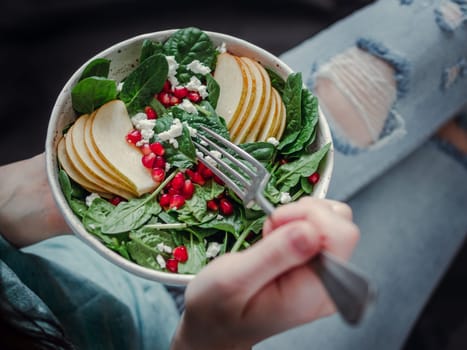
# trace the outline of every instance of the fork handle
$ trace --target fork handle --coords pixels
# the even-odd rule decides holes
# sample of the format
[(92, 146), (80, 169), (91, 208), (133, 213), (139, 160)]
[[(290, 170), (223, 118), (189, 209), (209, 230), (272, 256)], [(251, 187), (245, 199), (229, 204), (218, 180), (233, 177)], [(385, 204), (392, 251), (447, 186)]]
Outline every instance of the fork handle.
[(309, 261), (309, 264), (319, 276), (329, 295), (333, 301), (339, 313), (346, 322), (353, 325), (358, 324), (362, 318), (368, 306), (372, 304), (376, 295), (376, 291), (362, 273), (350, 264), (340, 260), (336, 257), (328, 252), (323, 251), (317, 256)]
[[(360, 322), (367, 308), (374, 300), (376, 293), (374, 288), (361, 272), (349, 263), (341, 260), (328, 252), (323, 251), (317, 256), (311, 259), (308, 263), (318, 275), (341, 316), (348, 324), (356, 324)], [(256, 203), (261, 207), (268, 216), (272, 214), (275, 208), (262, 194), (258, 194), (255, 199)]]

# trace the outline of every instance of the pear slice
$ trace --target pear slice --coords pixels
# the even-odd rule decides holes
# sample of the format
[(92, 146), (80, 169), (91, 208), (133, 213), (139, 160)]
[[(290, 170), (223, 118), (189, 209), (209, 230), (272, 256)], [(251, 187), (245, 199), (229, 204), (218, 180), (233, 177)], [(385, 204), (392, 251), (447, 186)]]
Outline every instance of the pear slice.
[(257, 137), (257, 141), (266, 141), (272, 135), (272, 131), (274, 127), (277, 122), (277, 115), (279, 111), (280, 103), (278, 99), (280, 99), (279, 94), (274, 93), (275, 89), (271, 89), (271, 107), (269, 111), (269, 115), (265, 118), (265, 122), (262, 126), (259, 136)]
[(242, 73), (242, 69), (234, 56), (228, 53), (223, 53), (217, 56), (216, 68), (213, 76), (220, 88), (220, 92), (216, 108), (216, 113), (224, 118), (229, 128), (242, 109), (247, 91), (247, 85), (246, 78)]
[(242, 74), (246, 83), (246, 88), (247, 90), (242, 107), (238, 115), (233, 116), (231, 120), (231, 125), (228, 127), (232, 141), (235, 143), (240, 143), (239, 135), (241, 132), (243, 126), (248, 119), (252, 108), (256, 98), (257, 90), (257, 83), (256, 78), (251, 72), (249, 68), (245, 62), (239, 57), (234, 56), (238, 64), (241, 68)]
[(274, 137), (278, 140), (280, 140), (282, 136), (285, 129), (286, 123), (286, 109), (285, 105), (282, 100), (279, 94), (280, 106), (280, 110), (279, 114), (280, 118), (280, 121), (278, 129), (274, 131)]
[(270, 91), (266, 91), (267, 84), (263, 75), (255, 61), (247, 57), (242, 57), (240, 58), (247, 67), (256, 84), (256, 91), (253, 102), (252, 106), (248, 114), (243, 117), (242, 122), (244, 123), (239, 125), (239, 130), (236, 137), (236, 143), (243, 143), (254, 127), (258, 122), (264, 113), (264, 105), (267, 95), (270, 99)]
[(91, 130), (91, 136), (101, 159), (105, 161), (108, 167), (125, 182), (130, 183), (133, 190), (138, 196), (151, 191), (155, 189), (159, 184), (154, 182), (149, 171), (141, 164), (141, 154), (139, 150), (131, 145), (126, 140), (127, 133), (133, 129), (125, 104), (120, 100), (113, 100), (100, 107), (97, 112), (92, 121)]
[(83, 128), (85, 123), (89, 117), (89, 115), (83, 115), (77, 119), (66, 135), (66, 151), (70, 160), (75, 166), (79, 173), (90, 182), (103, 189), (104, 192), (112, 193), (127, 199), (135, 197), (135, 194), (121, 189), (119, 186), (114, 186), (96, 175), (99, 173), (99, 169), (93, 162), (87, 153), (84, 144)]
[(109, 183), (116, 187), (118, 187), (125, 191), (132, 192), (131, 185), (120, 178), (113, 172), (110, 169), (106, 164), (105, 160), (101, 158), (99, 153), (95, 146), (91, 135), (91, 131), (92, 123), (97, 111), (95, 111), (86, 121), (84, 128), (84, 141), (86, 149), (93, 163), (99, 168), (99, 172), (106, 178)]
[(272, 104), (272, 88), (270, 78), (267, 72), (263, 66), (259, 63), (253, 60), (250, 60), (256, 67), (261, 75), (263, 84), (263, 95), (264, 99), (261, 108), (257, 112), (256, 118), (250, 125), (247, 131), (246, 136), (245, 142), (256, 142), (262, 128), (266, 123), (266, 120), (269, 116)]
[(103, 197), (106, 191), (100, 187), (89, 181), (78, 171), (70, 160), (66, 152), (66, 143), (65, 138), (61, 138), (58, 144), (57, 149), (57, 157), (61, 166), (70, 178), (80, 185), (89, 192), (97, 193)]

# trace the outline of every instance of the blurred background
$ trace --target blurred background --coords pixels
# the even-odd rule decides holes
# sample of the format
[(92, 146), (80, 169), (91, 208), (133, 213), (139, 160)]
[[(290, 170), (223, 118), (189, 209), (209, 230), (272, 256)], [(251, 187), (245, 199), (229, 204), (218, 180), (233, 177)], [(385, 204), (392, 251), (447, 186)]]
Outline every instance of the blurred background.
[[(71, 74), (88, 59), (103, 49), (117, 42), (139, 34), (172, 28), (196, 26), (202, 29), (226, 33), (245, 39), (278, 55), (297, 45), (314, 34), (372, 1), (368, 0), (268, 0), (206, 1), (88, 0), (2, 0), (0, 6), (0, 118), (1, 122), (0, 151), (0, 165), (32, 156), (43, 151), (49, 116), (56, 97)], [(467, 349), (467, 287), (460, 283), (464, 278), (467, 254), (463, 248), (443, 281), (433, 295), (414, 329), (404, 349)]]

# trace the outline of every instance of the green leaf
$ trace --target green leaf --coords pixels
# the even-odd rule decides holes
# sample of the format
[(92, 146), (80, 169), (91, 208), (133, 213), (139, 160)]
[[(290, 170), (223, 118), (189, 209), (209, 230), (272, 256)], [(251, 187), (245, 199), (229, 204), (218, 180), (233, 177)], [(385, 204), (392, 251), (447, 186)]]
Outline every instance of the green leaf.
[(271, 143), (265, 142), (254, 142), (252, 143), (241, 144), (240, 147), (243, 149), (264, 165), (266, 166), (273, 161), (275, 154), (275, 147)]
[(87, 193), (82, 187), (77, 184), (72, 180), (71, 180), (63, 169), (60, 169), (58, 175), (59, 182), (63, 193), (70, 207), (75, 214), (80, 217), (83, 218), (88, 210), (88, 209), (83, 199)]
[(168, 70), (168, 64), (164, 55), (160, 54), (156, 54), (147, 58), (132, 72), (126, 77), (120, 96), (121, 100), (125, 103), (130, 114), (133, 114), (142, 109), (149, 104), (154, 94), (158, 92), (162, 89), (163, 85), (167, 78)]
[(281, 96), (283, 95), (284, 87), (285, 89), (285, 81), (274, 71), (268, 68), (266, 68), (266, 70), (270, 78), (272, 86), (278, 91)]
[(185, 274), (196, 274), (205, 266), (207, 262), (206, 253), (206, 249), (204, 243), (200, 241), (194, 240), (192, 235), (191, 240), (185, 239), (184, 242), (188, 252), (188, 260), (184, 263), (178, 263), (178, 273)]
[(307, 146), (314, 140), (315, 130), (318, 120), (318, 101), (316, 97), (314, 97), (308, 89), (302, 89), (302, 99), (301, 104), (302, 124), (299, 132), (297, 137), (295, 141), (284, 149), (281, 153), (285, 155), (289, 155), (297, 152), (301, 153), (307, 150)]
[(142, 62), (149, 57), (150, 57), (156, 54), (160, 54), (163, 53), (163, 46), (161, 43), (152, 41), (153, 40), (145, 39), (143, 42), (141, 50), (140, 59), (140, 63)]
[(302, 121), (301, 109), (302, 83), (302, 78), (300, 73), (293, 73), (289, 75), (286, 83), (282, 97), (286, 110), (286, 128), (278, 146), (279, 151), (283, 149), (294, 142), (300, 132)]
[(216, 108), (220, 93), (220, 87), (216, 80), (215, 80), (211, 74), (207, 74), (206, 77), (207, 86), (207, 90), (209, 94), (207, 98), (207, 99), (210, 103), (214, 109)]
[(307, 177), (302, 177), (300, 181), (301, 188), (305, 194), (311, 194), (313, 190), (313, 185), (309, 182)]
[(107, 78), (109, 73), (111, 61), (109, 59), (101, 58), (97, 58), (89, 63), (84, 69), (79, 81), (83, 80), (86, 78), (94, 76), (94, 77), (98, 77)]
[(231, 252), (235, 252), (239, 250), (240, 248), (244, 243), (247, 236), (252, 232), (256, 234), (258, 234), (262, 229), (266, 216), (263, 216), (249, 223), (235, 243), (231, 250)]
[(116, 81), (99, 77), (89, 77), (80, 81), (71, 91), (71, 96), (73, 109), (77, 112), (83, 114), (90, 113), (107, 102), (116, 99), (117, 95)]
[(277, 173), (277, 179), (276, 185), (280, 190), (282, 192), (288, 192), (293, 187), (299, 183), (301, 177), (308, 177), (317, 170), (320, 163), (330, 148), (330, 142), (314, 153), (310, 154), (305, 154), (295, 161), (287, 163), (278, 168)]

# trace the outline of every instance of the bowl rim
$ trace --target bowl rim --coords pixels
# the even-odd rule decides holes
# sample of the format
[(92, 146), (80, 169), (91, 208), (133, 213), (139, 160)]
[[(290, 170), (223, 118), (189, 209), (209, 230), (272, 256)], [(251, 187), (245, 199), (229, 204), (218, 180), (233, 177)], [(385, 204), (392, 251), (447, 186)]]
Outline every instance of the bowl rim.
[[(70, 91), (87, 64), (96, 58), (104, 57), (126, 46), (148, 39), (158, 39), (167, 38), (179, 29), (169, 29), (161, 31), (151, 32), (137, 35), (116, 43), (94, 55), (81, 65), (71, 76), (60, 91), (54, 104), (48, 124), (45, 146), (47, 178), (55, 201), (69, 227), (78, 238), (106, 259), (129, 272), (144, 278), (168, 285), (185, 285), (197, 275), (190, 274), (180, 274), (155, 270), (139, 265), (123, 257), (105, 246), (93, 235), (85, 230), (81, 222), (71, 210), (61, 189), (58, 178), (58, 164), (55, 151), (59, 131), (55, 128), (61, 116), (61, 110), (64, 104), (70, 97)], [(246, 40), (227, 34), (203, 30), (213, 41), (225, 42), (228, 48), (233, 45), (256, 53), (257, 57), (273, 62), (274, 66), (283, 70), (283, 75), (288, 75), (294, 72), (289, 66), (276, 56), (262, 48)], [(329, 186), (334, 164), (334, 149), (330, 129), (322, 110), (318, 105), (319, 120), (318, 127), (324, 139), (329, 140), (331, 146), (321, 166), (322, 170), (319, 191), (312, 195), (319, 198), (325, 198)]]

